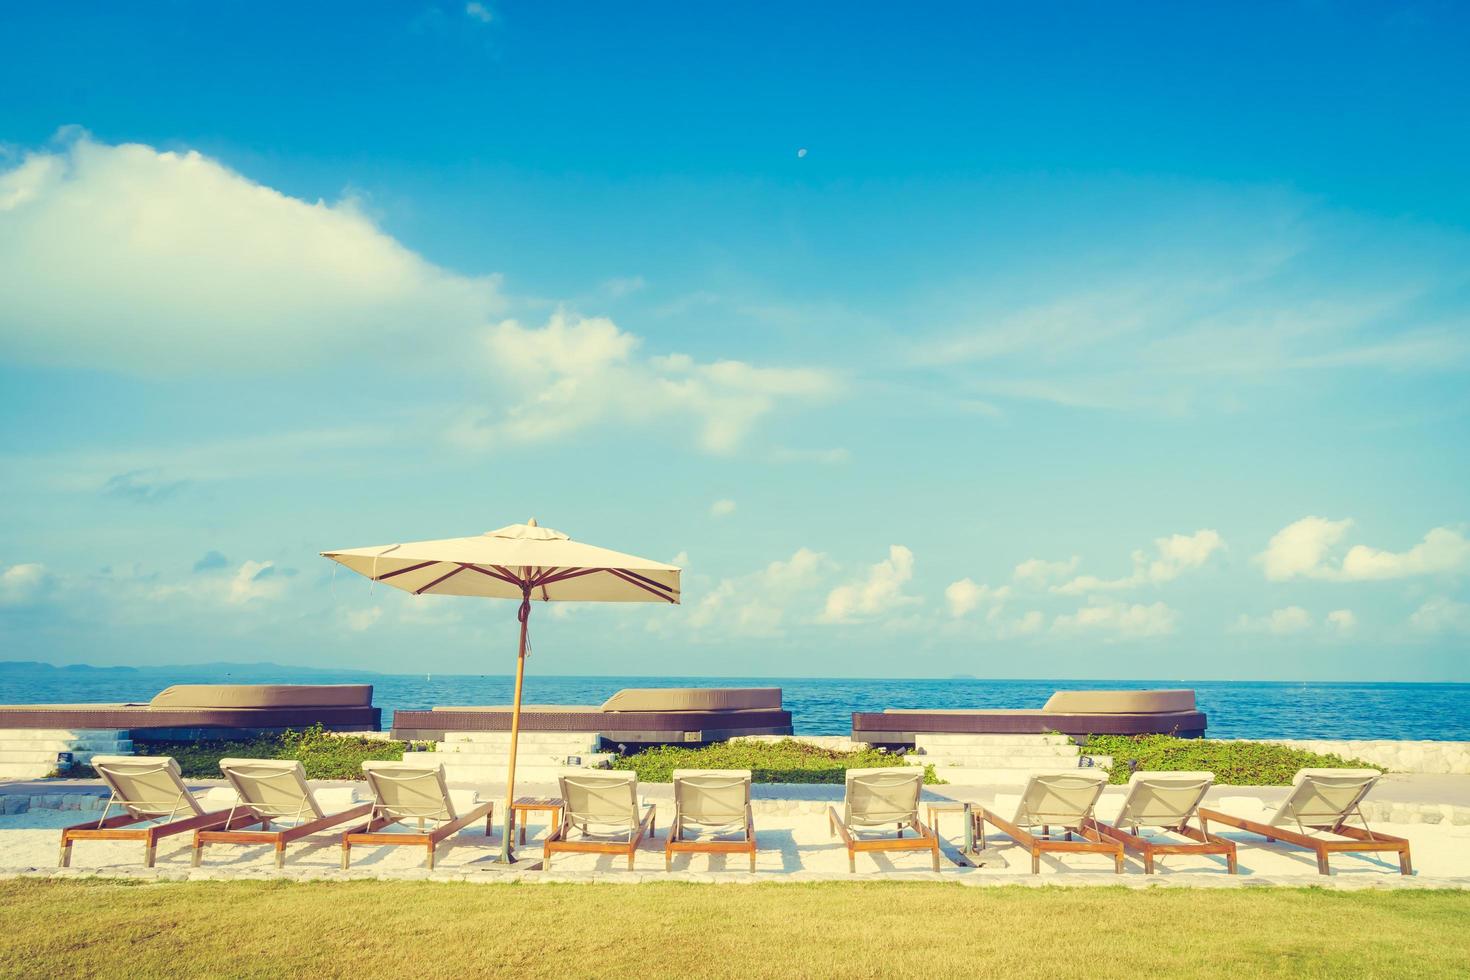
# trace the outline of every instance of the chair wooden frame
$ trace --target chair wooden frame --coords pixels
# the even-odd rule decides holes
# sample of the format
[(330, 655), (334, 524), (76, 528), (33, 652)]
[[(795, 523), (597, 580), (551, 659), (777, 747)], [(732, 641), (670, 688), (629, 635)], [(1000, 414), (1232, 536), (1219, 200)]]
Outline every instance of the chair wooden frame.
[(756, 871), (757, 845), (752, 806), (747, 803), (745, 807), (744, 826), (745, 839), (741, 840), (682, 840), (682, 821), (676, 816), (669, 829), (665, 847), (665, 871), (670, 870), (675, 853), (748, 854), (750, 871)]
[[(848, 853), (850, 873), (855, 873), (857, 853), (912, 851), (930, 851), (932, 859), (932, 867), (935, 872), (940, 871), (940, 846), (938, 836), (922, 821), (916, 818), (896, 824), (895, 838), (860, 838), (847, 825), (835, 804), (829, 807), (829, 836), (841, 836)], [(905, 827), (913, 830), (917, 836), (912, 838), (902, 837)]]
[(1122, 845), (1125, 850), (1137, 853), (1142, 858), (1145, 874), (1155, 874), (1155, 859), (1163, 856), (1185, 854), (1220, 855), (1226, 858), (1227, 873), (1235, 875), (1238, 871), (1236, 843), (1190, 826), (1187, 820), (1180, 825), (1166, 828), (1168, 832), (1189, 838), (1192, 843), (1173, 841), (1157, 842), (1140, 835), (1135, 827), (1131, 832), (1089, 817), (1084, 823), (1084, 827)]
[(81, 840), (135, 840), (144, 842), (144, 866), (150, 868), (155, 866), (157, 844), (160, 839), (187, 832), (224, 826), (232, 818), (229, 810), (192, 814), (187, 818), (147, 827), (136, 827), (141, 823), (150, 823), (161, 818), (125, 813), (64, 828), (61, 835), (59, 867), (69, 867), (73, 842)]
[(1330, 875), (1329, 856), (1335, 853), (1393, 852), (1398, 854), (1401, 875), (1413, 875), (1409, 842), (1405, 839), (1370, 831), (1366, 826), (1362, 829), (1345, 825), (1344, 818), (1331, 825), (1303, 825), (1307, 829), (1333, 834), (1346, 839), (1328, 840), (1313, 837), (1282, 827), (1233, 816), (1213, 809), (1201, 808), (1198, 812), (1202, 827), (1207, 834), (1210, 821), (1260, 835), (1270, 842), (1280, 840), (1297, 845), (1315, 852), (1319, 874)]
[[(232, 820), (230, 826), (220, 829), (202, 829), (195, 832), (192, 864), (196, 867), (201, 866), (204, 846), (211, 844), (270, 845), (274, 847), (276, 868), (284, 867), (286, 848), (288, 844), (316, 833), (336, 827), (341, 824), (370, 814), (374, 804), (368, 802), (343, 811), (277, 830), (271, 830), (272, 818), (265, 818), (244, 807), (235, 812), (239, 820)], [(253, 827), (258, 824), (258, 829), (235, 829), (246, 827)]]
[(591, 853), (621, 855), (626, 854), (629, 870), (633, 870), (637, 848), (645, 836), (652, 837), (656, 830), (655, 805), (649, 804), (640, 818), (635, 832), (629, 832), (629, 841), (568, 840), (566, 835), (570, 829), (569, 810), (563, 809), (561, 823), (550, 832), (543, 845), (543, 870), (549, 870), (553, 853)]
[[(1052, 839), (1050, 825), (1042, 825), (1042, 835), (1037, 836), (977, 804), (972, 809), (977, 850), (985, 847), (985, 827), (988, 822), (1029, 851), (1033, 874), (1040, 874), (1040, 859), (1043, 854), (1086, 853), (1111, 854), (1115, 863), (1115, 873), (1121, 874), (1124, 870), (1124, 843), (1108, 838), (1089, 825), (1090, 818), (1084, 819), (1083, 826), (1061, 828), (1065, 833), (1065, 840)], [(1074, 834), (1083, 839), (1074, 841)]]
[[(359, 828), (346, 832), (342, 838), (342, 870), (349, 869), (352, 845), (424, 846), (427, 852), (427, 869), (433, 870), (435, 863), (435, 849), (440, 842), (481, 819), (485, 818), (485, 831), (488, 839), (493, 834), (493, 801), (477, 805), (465, 813), (432, 829), (397, 833), (380, 833), (383, 828), (414, 818), (410, 816), (396, 817), (386, 815), (371, 819)], [(421, 829), (425, 819), (419, 817)], [(374, 804), (368, 804), (370, 811)]]

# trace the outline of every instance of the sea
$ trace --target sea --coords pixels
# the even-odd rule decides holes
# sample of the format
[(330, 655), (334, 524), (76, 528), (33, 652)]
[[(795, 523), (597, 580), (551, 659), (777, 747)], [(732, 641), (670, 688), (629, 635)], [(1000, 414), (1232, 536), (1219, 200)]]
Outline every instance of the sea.
[[(1039, 708), (1055, 690), (1193, 688), (1208, 719), (1208, 735), (1221, 738), (1300, 738), (1470, 741), (1470, 684), (1353, 682), (1274, 682), (1256, 681), (985, 679), (966, 677), (931, 679), (625, 676), (547, 676), (529, 672), (525, 684), (526, 703), (597, 704), (623, 687), (780, 687), (797, 735), (844, 735), (850, 733), (852, 712), (901, 708)], [(314, 670), (267, 664), (230, 664), (137, 668), (55, 667), (35, 663), (0, 662), (0, 704), (146, 701), (163, 688), (174, 683), (371, 683), (386, 728), (395, 709), (425, 709), (438, 705), (510, 704), (514, 682), (510, 676), (445, 674), (384, 674), (349, 671)]]

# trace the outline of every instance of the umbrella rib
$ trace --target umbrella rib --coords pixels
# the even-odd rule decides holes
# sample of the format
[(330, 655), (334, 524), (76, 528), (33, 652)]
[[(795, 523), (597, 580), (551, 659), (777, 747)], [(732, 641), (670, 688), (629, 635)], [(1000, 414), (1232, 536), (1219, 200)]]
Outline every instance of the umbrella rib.
[(663, 584), (627, 569), (620, 569), (619, 572), (624, 575), (633, 577), (646, 584), (665, 591), (671, 595), (675, 590), (671, 587)]
[(430, 590), (449, 578), (464, 570), (464, 566), (460, 565), (426, 585), (414, 590), (414, 595), (420, 595)]
[(375, 577), (374, 581), (382, 581), (399, 575), (418, 570), (441, 563), (435, 560), (422, 562)]
[(648, 585), (627, 573), (617, 569), (604, 569), (609, 573), (624, 581), (671, 603), (675, 601), (673, 596)]
[(607, 569), (597, 568), (585, 568), (562, 571), (538, 580), (534, 585), (539, 586), (565, 581), (573, 578), (605, 571)]
[(525, 586), (528, 582), (517, 576), (506, 567), (499, 565), (493, 565), (492, 567), (503, 576), (505, 580), (519, 586)]
[(520, 586), (522, 583), (508, 573), (500, 574), (505, 570), (496, 571), (492, 571), (471, 563), (461, 563), (461, 567), (466, 569), (471, 570), (495, 579), (507, 582), (513, 585)]

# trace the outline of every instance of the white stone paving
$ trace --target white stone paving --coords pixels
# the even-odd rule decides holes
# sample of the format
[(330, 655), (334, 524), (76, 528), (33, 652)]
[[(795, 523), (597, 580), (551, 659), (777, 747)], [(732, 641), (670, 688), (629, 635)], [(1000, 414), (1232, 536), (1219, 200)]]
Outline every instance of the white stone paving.
[[(551, 873), (539, 871), (544, 822), (533, 817), (529, 824), (532, 836), (516, 869), (508, 872), (490, 863), (498, 851), (498, 836), (487, 839), (480, 827), (461, 832), (440, 847), (434, 873), (424, 869), (422, 848), (354, 847), (352, 870), (341, 872), (338, 837), (320, 834), (290, 847), (285, 869), (276, 870), (269, 847), (216, 846), (207, 850), (204, 867), (191, 868), (188, 834), (161, 841), (156, 869), (141, 868), (141, 843), (79, 841), (74, 847), (72, 869), (56, 869), (59, 829), (87, 818), (87, 811), (40, 809), (0, 816), (0, 876), (72, 877), (97, 875), (176, 880), (381, 878), (391, 880), (573, 882), (625, 883), (672, 880), (733, 883), (826, 880), (942, 880), (967, 884), (1080, 885), (1243, 887), (1274, 884), (1342, 888), (1470, 888), (1470, 825), (1449, 823), (1378, 824), (1376, 828), (1411, 840), (1416, 876), (1401, 877), (1391, 856), (1334, 855), (1332, 877), (1318, 876), (1311, 853), (1230, 831), (1240, 842), (1240, 875), (1228, 876), (1222, 862), (1208, 857), (1165, 857), (1157, 875), (1145, 876), (1131, 857), (1125, 875), (1114, 875), (1110, 858), (1088, 855), (1044, 858), (1042, 875), (1029, 874), (1029, 857), (1016, 845), (993, 839), (990, 847), (972, 859), (979, 867), (956, 865), (963, 828), (958, 814), (942, 815), (941, 830), (947, 844), (943, 870), (934, 874), (924, 853), (859, 854), (857, 875), (848, 874), (845, 848), (829, 835), (823, 803), (810, 800), (768, 800), (757, 816), (758, 872), (748, 873), (743, 856), (678, 856), (672, 873), (665, 873), (662, 847), (669, 811), (661, 805), (658, 835), (640, 848), (633, 873), (618, 856), (557, 855)], [(1212, 805), (1246, 810), (1261, 803), (1248, 796), (1226, 796)], [(1099, 816), (1109, 816), (1106, 800)]]

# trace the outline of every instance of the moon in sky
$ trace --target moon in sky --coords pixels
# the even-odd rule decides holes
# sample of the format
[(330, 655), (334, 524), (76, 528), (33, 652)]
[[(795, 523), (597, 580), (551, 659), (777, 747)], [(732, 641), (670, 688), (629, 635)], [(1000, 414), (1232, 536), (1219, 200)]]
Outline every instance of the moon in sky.
[(803, 148), (798, 149), (797, 154), (796, 154), (798, 158), (805, 158), (807, 154), (807, 149), (803, 147)]

